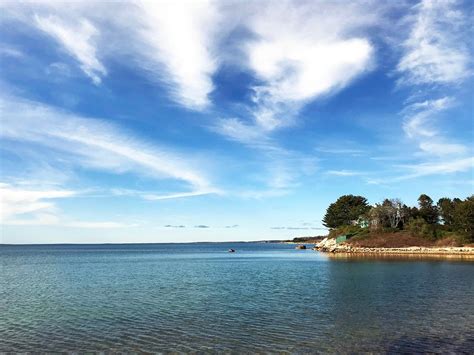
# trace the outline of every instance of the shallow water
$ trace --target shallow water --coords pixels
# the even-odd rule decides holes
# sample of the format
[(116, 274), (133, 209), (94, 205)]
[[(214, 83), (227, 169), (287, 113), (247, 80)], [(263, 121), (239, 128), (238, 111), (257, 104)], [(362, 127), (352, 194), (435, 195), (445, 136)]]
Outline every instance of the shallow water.
[[(195, 351), (284, 352), (472, 352), (474, 348), (474, 262), (446, 259), (418, 259), (334, 258), (309, 250), (294, 250), (292, 245), (247, 243), (215, 244), (192, 244), (9, 246), (0, 246), (0, 351), (168, 351), (191, 352)], [(228, 248), (235, 248), (237, 253), (227, 253)]]

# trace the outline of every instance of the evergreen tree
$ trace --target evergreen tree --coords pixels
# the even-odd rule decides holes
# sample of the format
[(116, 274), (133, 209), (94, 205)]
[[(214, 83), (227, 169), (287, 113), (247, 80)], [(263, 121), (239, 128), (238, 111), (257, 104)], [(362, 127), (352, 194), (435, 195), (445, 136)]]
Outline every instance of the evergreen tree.
[(418, 198), (419, 206), (419, 216), (425, 220), (428, 224), (437, 224), (438, 222), (439, 216), (437, 207), (433, 205), (433, 201), (428, 195), (424, 194), (423, 194)]
[(449, 229), (453, 224), (455, 206), (455, 202), (449, 198), (440, 198), (437, 204), (440, 218), (442, 219), (444, 226), (445, 226)]
[(336, 202), (330, 204), (323, 219), (324, 226), (331, 228), (336, 228), (345, 225), (349, 225), (360, 217), (366, 215), (370, 208), (367, 202), (367, 199), (361, 196), (345, 195), (338, 198)]
[(474, 242), (474, 195), (465, 199), (465, 200), (455, 204), (455, 208), (453, 216), (453, 223), (455, 230), (462, 234), (466, 238), (468, 242)]

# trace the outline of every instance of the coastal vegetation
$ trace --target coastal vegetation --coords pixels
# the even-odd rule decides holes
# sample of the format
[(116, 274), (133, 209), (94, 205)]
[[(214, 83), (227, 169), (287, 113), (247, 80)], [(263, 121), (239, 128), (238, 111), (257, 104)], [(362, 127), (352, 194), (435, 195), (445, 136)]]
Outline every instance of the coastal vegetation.
[(466, 245), (474, 243), (474, 195), (462, 200), (458, 198), (440, 198), (436, 204), (426, 193), (419, 196), (417, 206), (408, 206), (399, 199), (386, 199), (372, 206), (368, 204), (367, 200), (364, 196), (345, 195), (338, 198), (335, 202), (330, 204), (323, 219), (323, 223), (329, 230), (329, 237), (333, 238), (344, 235), (349, 243), (360, 246), (375, 247), (433, 246), (453, 246)]

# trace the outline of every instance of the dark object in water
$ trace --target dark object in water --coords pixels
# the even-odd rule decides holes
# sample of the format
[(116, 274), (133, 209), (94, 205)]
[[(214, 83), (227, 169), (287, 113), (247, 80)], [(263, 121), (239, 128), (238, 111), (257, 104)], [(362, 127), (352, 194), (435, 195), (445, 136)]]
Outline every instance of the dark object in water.
[(302, 250), (306, 249), (306, 245), (298, 245), (294, 248), (297, 249)]
[(235, 252), (235, 250), (231, 248), (232, 249), (230, 249), (227, 251), (231, 253)]

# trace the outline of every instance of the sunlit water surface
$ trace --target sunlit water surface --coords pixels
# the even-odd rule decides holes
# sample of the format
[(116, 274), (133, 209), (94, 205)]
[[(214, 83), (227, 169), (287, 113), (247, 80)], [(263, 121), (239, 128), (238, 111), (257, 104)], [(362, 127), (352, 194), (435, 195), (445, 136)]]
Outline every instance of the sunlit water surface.
[[(453, 352), (472, 352), (474, 348), (474, 265), (473, 261), (439, 260), (334, 258), (309, 250), (294, 250), (292, 245), (276, 244), (235, 243), (229, 244), (58, 245), (54, 246), (0, 246), (0, 351), (61, 351), (238, 352)], [(235, 248), (237, 253), (227, 253), (228, 248)]]

